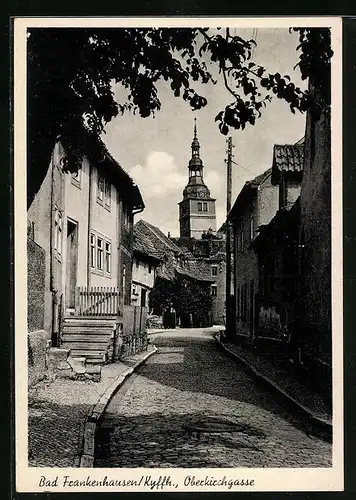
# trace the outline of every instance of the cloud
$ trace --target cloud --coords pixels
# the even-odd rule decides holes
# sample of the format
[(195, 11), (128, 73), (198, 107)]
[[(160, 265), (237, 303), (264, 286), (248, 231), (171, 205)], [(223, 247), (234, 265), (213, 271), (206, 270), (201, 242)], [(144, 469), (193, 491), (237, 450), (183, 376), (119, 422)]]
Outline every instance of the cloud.
[(164, 197), (177, 190), (182, 190), (186, 182), (186, 178), (178, 169), (173, 156), (165, 152), (155, 151), (149, 153), (143, 166), (138, 164), (131, 169), (130, 173), (144, 194), (147, 198), (158, 197)]
[(179, 171), (174, 157), (166, 152), (162, 151), (152, 151), (147, 156), (143, 165), (138, 164), (133, 167), (129, 172), (139, 187), (143, 197), (146, 207), (143, 213), (138, 216), (157, 226), (166, 234), (169, 232), (175, 236), (179, 236), (179, 220), (178, 203), (182, 198), (182, 192), (188, 180), (188, 176)]
[[(172, 236), (179, 236), (179, 216), (178, 203), (182, 198), (182, 192), (188, 181), (188, 169), (179, 169), (174, 156), (164, 151), (151, 151), (148, 154), (144, 163), (135, 165), (129, 172), (139, 187), (143, 197), (146, 207), (143, 213), (138, 216), (137, 219), (142, 218), (157, 226), (166, 234), (170, 232)], [(221, 173), (215, 170), (210, 169), (204, 177), (204, 181), (209, 188), (213, 197), (217, 199), (216, 204), (217, 228), (219, 228), (225, 219), (226, 179), (223, 170)]]

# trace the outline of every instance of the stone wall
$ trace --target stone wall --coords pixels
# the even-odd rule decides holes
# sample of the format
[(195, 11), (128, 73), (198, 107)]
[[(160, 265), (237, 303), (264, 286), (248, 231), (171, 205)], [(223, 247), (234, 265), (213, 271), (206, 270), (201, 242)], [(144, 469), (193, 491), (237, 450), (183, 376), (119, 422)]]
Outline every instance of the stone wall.
[(308, 116), (306, 129), (305, 162), (301, 192), (301, 247), (303, 251), (301, 259), (301, 319), (300, 332), (306, 353), (331, 364), (331, 221), (331, 143), (329, 119), (323, 116), (317, 121), (313, 122), (310, 116)]
[(44, 329), (45, 300), (45, 260), (46, 256), (45, 250), (37, 244), (30, 238), (27, 239), (27, 285), (28, 307), (28, 332)]
[(48, 352), (50, 345), (47, 333), (43, 330), (39, 330), (28, 333), (28, 382), (29, 388), (45, 378), (48, 372)]

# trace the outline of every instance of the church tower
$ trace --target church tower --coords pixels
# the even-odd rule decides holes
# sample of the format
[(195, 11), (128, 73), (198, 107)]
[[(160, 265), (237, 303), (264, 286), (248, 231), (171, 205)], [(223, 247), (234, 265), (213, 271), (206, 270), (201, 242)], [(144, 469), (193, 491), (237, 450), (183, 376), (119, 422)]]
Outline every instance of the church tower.
[(195, 117), (194, 132), (194, 137), (191, 145), (192, 153), (188, 166), (189, 178), (188, 183), (183, 191), (183, 199), (179, 204), (180, 237), (193, 237), (199, 240), (203, 233), (211, 230), (213, 234), (216, 234), (216, 225), (215, 200), (210, 196), (210, 192), (203, 179), (203, 163), (200, 157), (200, 145), (197, 136), (196, 118)]

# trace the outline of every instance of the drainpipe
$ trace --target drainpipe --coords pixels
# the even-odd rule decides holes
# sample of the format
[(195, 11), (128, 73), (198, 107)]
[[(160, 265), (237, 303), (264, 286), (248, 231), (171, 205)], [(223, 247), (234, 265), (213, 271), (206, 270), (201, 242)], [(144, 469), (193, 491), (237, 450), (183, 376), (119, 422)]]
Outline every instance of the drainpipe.
[(133, 216), (138, 215), (136, 214), (142, 213), (145, 207), (141, 207), (139, 208), (135, 211), (133, 210), (132, 212)]
[(89, 292), (91, 280), (90, 272), (91, 274), (91, 264), (90, 260), (91, 252), (91, 221), (92, 199), (92, 165), (89, 161), (89, 183), (88, 206), (88, 242), (87, 249), (88, 247), (87, 262), (87, 288)]
[(54, 148), (51, 157), (51, 184), (50, 217), (50, 279), (50, 292), (52, 293), (51, 316), (51, 325), (52, 333), (51, 337), (53, 345), (57, 347), (59, 339), (58, 340), (57, 321), (57, 306), (58, 302), (57, 295), (58, 290), (55, 287), (54, 277), (53, 270), (53, 240), (54, 218)]

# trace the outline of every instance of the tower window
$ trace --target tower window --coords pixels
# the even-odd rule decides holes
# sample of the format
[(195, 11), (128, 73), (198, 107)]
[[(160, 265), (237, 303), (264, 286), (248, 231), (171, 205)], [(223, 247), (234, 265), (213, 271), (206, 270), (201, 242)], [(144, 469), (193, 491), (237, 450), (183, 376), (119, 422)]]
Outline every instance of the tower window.
[(250, 240), (252, 241), (255, 235), (255, 228), (254, 219), (253, 215), (251, 215), (250, 220)]
[(203, 211), (206, 212), (208, 211), (208, 205), (205, 201), (203, 204)]
[(200, 202), (198, 202), (198, 212), (202, 212), (202, 203)]

